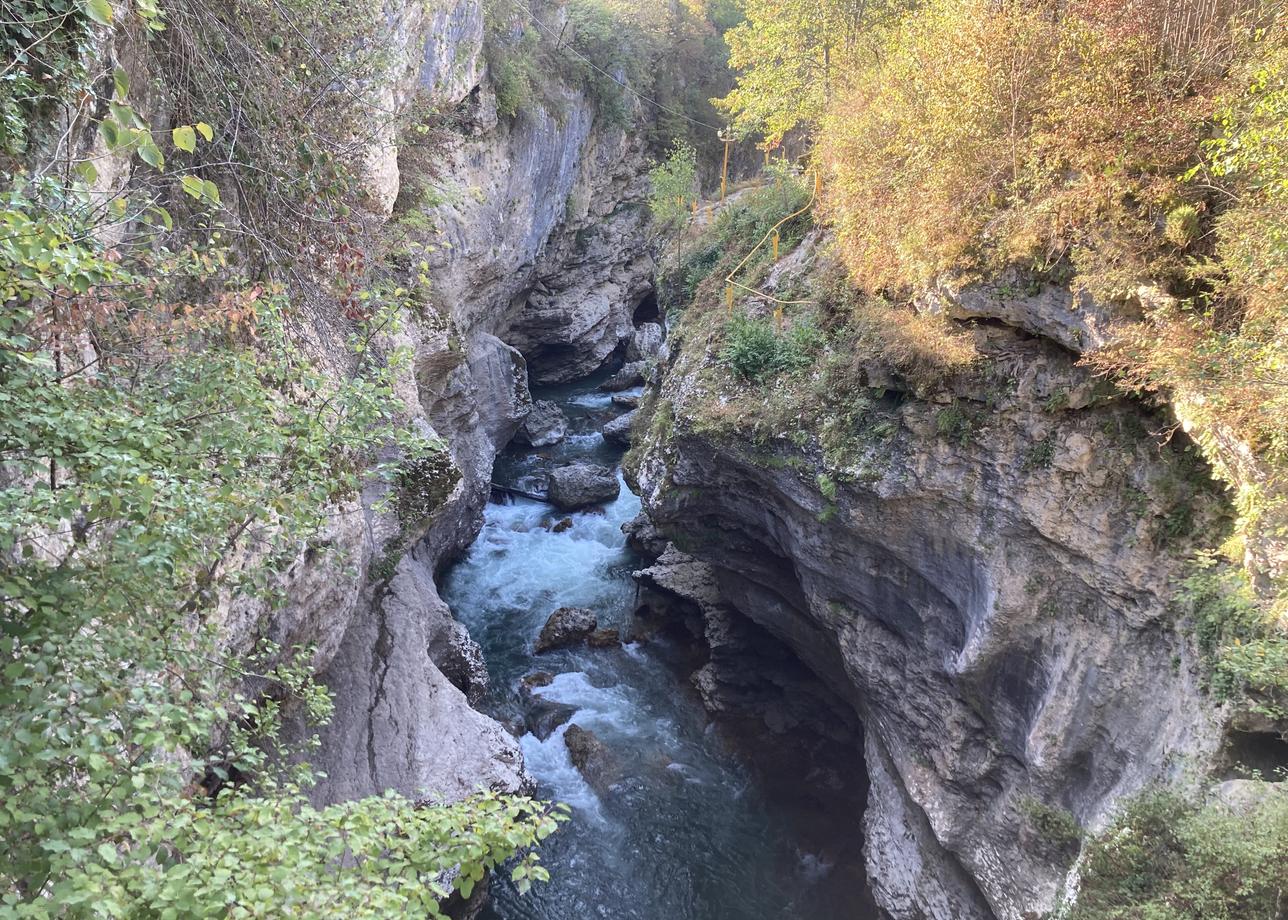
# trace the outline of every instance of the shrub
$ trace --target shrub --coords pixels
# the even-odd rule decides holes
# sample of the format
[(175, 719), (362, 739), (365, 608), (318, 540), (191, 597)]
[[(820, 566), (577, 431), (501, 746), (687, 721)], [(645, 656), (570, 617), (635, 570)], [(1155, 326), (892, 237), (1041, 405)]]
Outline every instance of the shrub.
[(1109, 828), (1086, 846), (1076, 903), (1062, 915), (1068, 920), (1243, 920), (1282, 917), (1284, 892), (1288, 889), (1288, 862), (1282, 858), (1288, 850), (1288, 796), (1267, 785), (1264, 797), (1243, 814), (1215, 801), (1196, 804), (1171, 791), (1153, 790), (1133, 799)]
[(1177, 598), (1192, 621), (1195, 639), (1208, 671), (1207, 685), (1221, 699), (1239, 699), (1273, 718), (1288, 717), (1288, 631), (1275, 611), (1266, 611), (1244, 572), (1211, 556), (1200, 556), (1193, 570), (1183, 581)]
[(769, 320), (751, 318), (736, 313), (726, 328), (726, 344), (720, 355), (721, 361), (739, 377), (755, 383), (763, 383), (782, 373), (793, 373), (811, 365), (811, 354), (817, 340), (812, 324), (804, 323), (802, 332), (795, 329), (786, 334), (777, 333)]

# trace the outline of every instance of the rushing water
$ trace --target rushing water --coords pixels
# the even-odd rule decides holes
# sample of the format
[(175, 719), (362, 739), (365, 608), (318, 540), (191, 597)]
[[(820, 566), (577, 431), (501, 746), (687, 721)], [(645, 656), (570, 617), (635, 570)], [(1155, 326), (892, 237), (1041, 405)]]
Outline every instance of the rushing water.
[[(576, 707), (572, 722), (595, 733), (612, 753), (612, 784), (600, 798), (571, 763), (564, 739), (567, 723), (543, 741), (528, 733), (520, 739), (526, 762), (542, 797), (570, 803), (573, 818), (541, 851), (553, 881), (522, 897), (503, 879), (493, 884), (494, 901), (483, 916), (492, 920), (609, 918), (620, 920), (864, 920), (875, 915), (867, 905), (856, 845), (860, 832), (856, 818), (842, 830), (840, 846), (820, 842), (773, 786), (799, 785), (789, 778), (766, 784), (713, 725), (676, 664), (679, 650), (659, 642), (604, 649), (580, 647), (534, 656), (533, 643), (550, 612), (561, 606), (589, 607), (599, 615), (600, 626), (627, 628), (636, 592), (629, 573), (642, 563), (627, 547), (620, 527), (639, 512), (639, 499), (623, 486), (621, 496), (607, 507), (569, 515), (527, 499), (489, 505), (483, 531), (466, 558), (448, 574), (443, 595), (483, 648), (492, 679), (491, 712), (501, 720), (522, 724), (519, 679), (537, 669), (555, 675), (553, 682), (534, 691), (544, 700)], [(504, 484), (537, 489), (550, 465), (580, 457), (615, 466), (619, 458), (597, 431), (616, 411), (608, 397), (586, 383), (538, 394), (559, 402), (571, 419), (570, 437), (552, 449), (508, 453), (498, 460), (496, 478)], [(556, 534), (551, 525), (571, 516), (572, 526)]]

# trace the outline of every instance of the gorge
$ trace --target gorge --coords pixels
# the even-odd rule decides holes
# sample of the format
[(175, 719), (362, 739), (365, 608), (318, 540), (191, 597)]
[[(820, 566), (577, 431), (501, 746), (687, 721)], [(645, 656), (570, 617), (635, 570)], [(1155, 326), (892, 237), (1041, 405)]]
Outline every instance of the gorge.
[[(99, 916), (84, 905), (108, 890), (124, 906), (103, 916), (391, 916), (539, 919), (1109, 920), (1109, 918), (1261, 917), (1267, 894), (1285, 887), (1288, 723), (1277, 696), (1276, 638), (1222, 630), (1267, 607), (1280, 574), (1282, 485), (1265, 446), (1235, 426), (1234, 413), (1179, 387), (1117, 387), (1098, 352), (1130, 339), (1142, 317), (1169, 315), (1176, 297), (1141, 283), (1129, 310), (1077, 287), (1059, 265), (1013, 264), (941, 273), (897, 296), (894, 282), (862, 288), (845, 256), (865, 231), (834, 197), (863, 151), (834, 138), (811, 153), (805, 130), (792, 124), (758, 149), (730, 139), (707, 98), (737, 98), (725, 37), (758, 24), (763, 4), (394, 0), (372, 14), (341, 21), (330, 4), (252, 2), (227, 17), (192, 0), (164, 3), (165, 32), (156, 3), (70, 3), (81, 29), (82, 101), (21, 102), (56, 128), (5, 150), (14, 201), (40, 189), (39, 163), (90, 162), (73, 170), (90, 212), (143, 190), (152, 198), (131, 217), (65, 232), (41, 218), (60, 254), (91, 238), (97, 266), (4, 250), (6, 381), (37, 365), (48, 375), (41, 392), (106, 391), (137, 341), (165, 342), (155, 432), (128, 410), (88, 403), (70, 447), (21, 440), (35, 412), (0, 428), (0, 486), (17, 509), (5, 523), (4, 729), (19, 753), (0, 748), (0, 792), (40, 782), (11, 773), (15, 760), (71, 763), (44, 805), (83, 789), (93, 809), (34, 807), (1, 822), (12, 874), (0, 875), (0, 916)], [(194, 639), (193, 673), (127, 655), (49, 690), (30, 651), (54, 636), (84, 636), (111, 617), (94, 612), (74, 630), (39, 616), (47, 591), (83, 597), (108, 577), (82, 558), (123, 535), (150, 566), (146, 533), (177, 495), (210, 497), (173, 520), (216, 520), (159, 569), (176, 579), (151, 646)], [(1169, 872), (1185, 869), (1186, 833), (1214, 808), (1220, 837), (1257, 826), (1235, 875), (1247, 912), (1169, 902), (1175, 913), (1130, 913), (1155, 881), (1132, 878), (1116, 889), (1106, 864), (1130, 870), (1164, 838)], [(195, 387), (226, 374), (252, 393), (182, 402), (183, 361), (212, 342), (283, 360), (194, 372)], [(107, 741), (81, 754), (34, 754), (60, 723), (82, 727), (82, 700), (102, 697)], [(86, 834), (101, 801), (175, 785), (162, 805)], [(309, 187), (256, 186), (257, 157), (299, 157)], [(210, 152), (167, 191), (141, 137), (168, 137), (171, 162)], [(181, 269), (160, 224), (209, 212)], [(258, 830), (278, 822), (286, 838), (265, 847), (318, 851), (298, 871), (258, 850)], [(1214, 671), (1213, 656), (1247, 646), (1265, 683)], [(151, 741), (153, 726), (207, 698), (214, 716)], [(231, 837), (248, 850), (195, 835), (230, 802)], [(211, 481), (165, 473), (194, 444)], [(280, 442), (229, 446), (258, 419)], [(58, 699), (45, 731), (19, 698)], [(125, 634), (153, 615), (125, 590)], [(230, 414), (230, 430), (193, 434), (191, 419)], [(93, 535), (98, 514), (127, 511), (110, 536)], [(219, 88), (187, 87), (198, 67), (215, 68)], [(255, 119), (300, 132), (298, 152)], [(162, 321), (112, 289), (164, 305)], [(264, 462), (270, 487), (237, 491)], [(355, 870), (345, 891), (312, 882)], [(317, 154), (306, 132), (334, 131)]]

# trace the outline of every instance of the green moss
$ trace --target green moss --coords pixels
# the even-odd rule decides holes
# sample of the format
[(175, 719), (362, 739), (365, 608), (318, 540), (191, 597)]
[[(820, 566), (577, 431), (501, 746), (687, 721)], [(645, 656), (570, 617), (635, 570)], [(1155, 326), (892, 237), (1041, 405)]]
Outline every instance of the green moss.
[(1049, 436), (1028, 447), (1020, 468), (1026, 471), (1051, 468), (1055, 453), (1054, 436)]
[(392, 578), (398, 565), (405, 553), (402, 536), (392, 539), (387, 542), (381, 555), (372, 562), (370, 570), (370, 579), (374, 584), (383, 588)]
[(395, 510), (405, 530), (421, 526), (446, 500), (455, 488), (461, 477), (449, 453), (444, 449), (429, 451), (419, 456), (405, 460), (399, 466), (395, 474)]
[(963, 409), (955, 402), (952, 406), (939, 410), (936, 415), (935, 420), (937, 433), (946, 440), (954, 441), (964, 446), (970, 442), (978, 426), (978, 419), (972, 414)]
[(1052, 806), (1029, 796), (1021, 803), (1021, 810), (1027, 825), (1037, 836), (1043, 848), (1054, 854), (1070, 857), (1077, 852), (1082, 840), (1082, 828), (1072, 813), (1066, 809)]

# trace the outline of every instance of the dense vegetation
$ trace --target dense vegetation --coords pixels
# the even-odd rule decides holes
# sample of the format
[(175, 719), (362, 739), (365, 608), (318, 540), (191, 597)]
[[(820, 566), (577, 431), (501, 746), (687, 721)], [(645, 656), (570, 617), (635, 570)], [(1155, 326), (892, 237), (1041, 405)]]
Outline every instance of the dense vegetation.
[(537, 108), (558, 114), (563, 104), (558, 94), (566, 87), (577, 87), (596, 102), (601, 115), (609, 125), (622, 126), (629, 124), (636, 106), (647, 106), (645, 125), (655, 149), (661, 153), (676, 143), (686, 143), (703, 154), (704, 161), (714, 159), (718, 144), (715, 132), (703, 126), (719, 122), (710, 98), (724, 94), (731, 84), (723, 32), (741, 18), (736, 0), (686, 0), (664, 4), (645, 0), (571, 0), (565, 5), (542, 12), (513, 0), (487, 0), (489, 67), (496, 85), (498, 109), (505, 117), (532, 116)]
[(824, 1), (817, 3), (748, 2), (746, 23), (729, 33), (740, 84), (722, 103), (744, 133), (758, 134), (771, 149), (793, 134), (813, 141), (815, 166), (824, 174), (823, 216), (834, 233), (838, 255), (866, 304), (884, 302), (920, 352), (955, 366), (947, 326), (928, 324), (910, 306), (918, 293), (949, 278), (956, 286), (1007, 275), (1033, 291), (1048, 283), (1084, 293), (1116, 318), (1103, 340), (1082, 342), (1086, 361), (1133, 393), (1157, 394), (1174, 406), (1216, 471), (1232, 489), (1241, 526), (1221, 553), (1234, 570), (1219, 580), (1260, 612), (1215, 628), (1204, 614), (1231, 604), (1199, 603), (1196, 617), (1218, 685), (1280, 713), (1288, 694), (1288, 594), (1278, 580), (1288, 424), (1283, 373), (1288, 302), (1288, 242), (1283, 220), (1288, 193), (1288, 16), (1278, 3), (1249, 0), (1173, 3), (1161, 0), (1020, 4), (949, 0), (915, 4)]
[(1271, 792), (1255, 805), (1232, 806), (1215, 799), (1199, 805), (1166, 790), (1151, 790), (1132, 801), (1112, 826), (1088, 846), (1081, 869), (1083, 880), (1076, 903), (1058, 915), (1065, 920), (1241, 920), (1282, 916), (1288, 879), (1288, 796)]
[[(452, 890), (467, 895), (484, 872), (521, 853), (511, 871), (522, 887), (545, 876), (531, 849), (563, 816), (538, 802), (486, 793), (452, 806), (381, 797), (318, 809), (310, 805), (307, 749), (281, 745), (283, 719), (322, 721), (331, 701), (314, 679), (312, 651), (236, 634), (232, 610), (276, 610), (283, 570), (303, 552), (327, 553), (321, 531), (362, 486), (382, 480), (396, 509), (406, 470), (441, 466), (443, 445), (412, 432), (392, 385), (408, 358), (389, 342), (410, 296), (365, 262), (363, 224), (353, 216), (358, 133), (377, 104), (361, 90), (381, 61), (354, 36), (375, 25), (343, 5), (302, 1), (225, 4), (42, 0), (3, 8), (7, 62), (0, 88), (0, 157), (7, 178), (0, 195), (0, 707), (0, 917), (386, 916), (410, 911), (433, 917)], [(125, 70), (96, 63), (111, 30), (154, 68), (157, 85), (132, 88)], [(157, 110), (179, 114), (162, 133), (131, 102), (147, 95)], [(319, 341), (319, 329), (339, 329), (338, 341)]]
[[(804, 151), (824, 182), (818, 217), (833, 244), (807, 248), (798, 270), (779, 275), (760, 253), (747, 267), (746, 284), (729, 308), (725, 277), (792, 206), (774, 200), (775, 181), (742, 194), (689, 237), (663, 283), (663, 303), (682, 314), (676, 338), (715, 358), (697, 373), (695, 424), (760, 440), (786, 437), (823, 450), (819, 489), (828, 498), (840, 466), (862, 475), (896, 429), (868, 389), (861, 365), (875, 359), (915, 394), (945, 394), (953, 377), (988, 390), (990, 369), (964, 328), (918, 309), (918, 296), (931, 287), (1004, 282), (1001, 296), (1031, 295), (1050, 285), (1092, 300), (1114, 320), (1100, 340), (1080, 342), (1084, 363), (1122, 389), (1175, 410), (1211, 467), (1229, 486), (1239, 520), (1233, 539), (1196, 558), (1174, 599), (1180, 622), (1193, 635), (1214, 702), (1231, 701), (1282, 728), (1288, 712), (1288, 593), (1282, 579), (1288, 416), (1283, 376), (1288, 308), (1288, 14), (1279, 3), (1256, 0), (1077, 0), (1073, 2), (746, 0), (746, 20), (726, 34), (739, 83), (717, 105), (769, 151)], [(1281, 797), (1254, 798), (1236, 807), (1162, 791), (1138, 799), (1084, 851), (1082, 898), (1067, 916), (1084, 919), (1278, 916), (1283, 910), (1285, 813)], [(971, 440), (986, 423), (975, 410), (952, 403), (935, 416), (939, 437)], [(777, 303), (803, 297), (792, 278), (811, 277), (807, 301), (771, 319)], [(1183, 507), (1161, 530), (1189, 535)], [(1025, 463), (1050, 464), (1048, 441)], [(661, 405), (653, 427), (672, 424), (671, 407)]]

